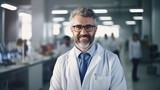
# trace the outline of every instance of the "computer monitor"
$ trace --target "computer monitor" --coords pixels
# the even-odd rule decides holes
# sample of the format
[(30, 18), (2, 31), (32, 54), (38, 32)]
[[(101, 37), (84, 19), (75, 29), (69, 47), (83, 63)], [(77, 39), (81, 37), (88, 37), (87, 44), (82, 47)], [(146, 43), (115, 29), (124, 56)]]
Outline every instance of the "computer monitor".
[(11, 54), (8, 52), (3, 53), (1, 54), (2, 58), (2, 65), (7, 66), (15, 64), (15, 62), (14, 64), (11, 60)]
[(2, 61), (5, 61), (10, 59), (10, 55), (6, 52), (4, 53), (2, 53)]
[(0, 43), (0, 52), (3, 53), (3, 52), (7, 51), (4, 44)]
[(17, 57), (18, 54), (19, 56), (19, 53), (17, 49), (12, 49), (14, 50), (9, 51), (9, 53), (11, 57), (12, 58)]

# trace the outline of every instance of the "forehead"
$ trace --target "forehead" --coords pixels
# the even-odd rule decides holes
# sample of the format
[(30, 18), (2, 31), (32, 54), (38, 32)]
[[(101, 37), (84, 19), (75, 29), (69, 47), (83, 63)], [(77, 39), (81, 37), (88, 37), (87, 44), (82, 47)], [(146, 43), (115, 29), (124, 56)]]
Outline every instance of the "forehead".
[(74, 25), (79, 24), (84, 25), (89, 24), (94, 25), (95, 24), (95, 20), (91, 17), (84, 17), (79, 15), (75, 15), (71, 21), (71, 24)]

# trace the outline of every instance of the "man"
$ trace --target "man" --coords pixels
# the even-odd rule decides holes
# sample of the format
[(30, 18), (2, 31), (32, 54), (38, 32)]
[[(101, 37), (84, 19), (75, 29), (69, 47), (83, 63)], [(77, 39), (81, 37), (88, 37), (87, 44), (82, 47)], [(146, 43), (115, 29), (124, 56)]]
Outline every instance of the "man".
[(137, 33), (133, 33), (132, 38), (132, 40), (130, 40), (129, 45), (129, 58), (132, 62), (133, 66), (132, 71), (132, 80), (135, 82), (139, 81), (139, 79), (137, 75), (138, 67), (140, 61), (142, 56), (141, 45), (139, 38)]
[(83, 7), (78, 7), (80, 8), (77, 8), (71, 13), (70, 18), (71, 28), (70, 26), (71, 31), (73, 34), (75, 45), (71, 50), (64, 54), (60, 56), (57, 60), (50, 83), (50, 87), (49, 90), (126, 90), (127, 88), (124, 73), (121, 65), (117, 56), (117, 55), (113, 54), (113, 53), (103, 49), (99, 44), (93, 43), (95, 34), (96, 34), (97, 28), (96, 18), (95, 14), (92, 9), (87, 8)]

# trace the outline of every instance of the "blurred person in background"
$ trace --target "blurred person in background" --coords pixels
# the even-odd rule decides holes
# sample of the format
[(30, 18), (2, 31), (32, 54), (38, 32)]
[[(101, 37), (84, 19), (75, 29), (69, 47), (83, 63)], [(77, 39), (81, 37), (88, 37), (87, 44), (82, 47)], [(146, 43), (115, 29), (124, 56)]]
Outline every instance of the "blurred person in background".
[(104, 38), (100, 41), (100, 43), (104, 49), (106, 49), (110, 51), (110, 44), (109, 39), (107, 34), (104, 34)]
[(142, 56), (141, 51), (141, 45), (138, 34), (136, 33), (135, 32), (132, 36), (132, 40), (130, 40), (129, 45), (129, 58), (132, 62), (133, 66), (132, 71), (132, 80), (136, 82), (140, 79), (138, 78), (137, 74), (138, 66)]
[(120, 58), (120, 54), (119, 56), (120, 52), (120, 50), (121, 46), (119, 41), (115, 38), (114, 34), (112, 32), (111, 37), (109, 41), (110, 46), (109, 44), (109, 46), (110, 50), (114, 53)]
[(16, 43), (16, 46), (18, 51), (21, 56), (22, 54), (23, 41), (21, 38), (19, 38)]
[(58, 58), (54, 68), (52, 77), (50, 81), (50, 86), (49, 90), (127, 90), (126, 82), (122, 66), (121, 66), (118, 56), (113, 53), (107, 50), (103, 49), (101, 45), (97, 43), (94, 43), (94, 40), (97, 29), (96, 16), (93, 10), (89, 8), (83, 7), (78, 7), (71, 12), (70, 19), (71, 26), (70, 29), (73, 35), (73, 37), (75, 45), (71, 50), (64, 54), (59, 57)]
[(24, 42), (24, 55), (27, 56), (28, 49), (29, 49), (27, 44), (27, 40), (26, 39), (22, 42)]
[(22, 40), (24, 39), (19, 38), (16, 43), (17, 49), (21, 56), (23, 52), (25, 57), (26, 56), (27, 56), (28, 47), (27, 42), (27, 40)]
[(55, 57), (59, 57), (58, 56), (63, 54), (70, 50), (71, 50), (71, 49), (73, 46), (72, 42), (70, 37), (66, 35), (67, 36), (64, 36), (62, 40), (63, 40), (62, 43), (62, 45), (56, 47), (58, 48), (52, 51), (55, 53), (53, 53)]

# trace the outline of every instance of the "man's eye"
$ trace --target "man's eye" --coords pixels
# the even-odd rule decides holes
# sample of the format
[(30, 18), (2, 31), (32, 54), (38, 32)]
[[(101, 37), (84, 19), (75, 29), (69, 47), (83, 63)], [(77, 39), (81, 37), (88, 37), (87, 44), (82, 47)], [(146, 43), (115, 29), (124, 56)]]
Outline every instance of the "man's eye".
[(74, 26), (78, 29), (81, 29), (83, 27), (80, 25)]

